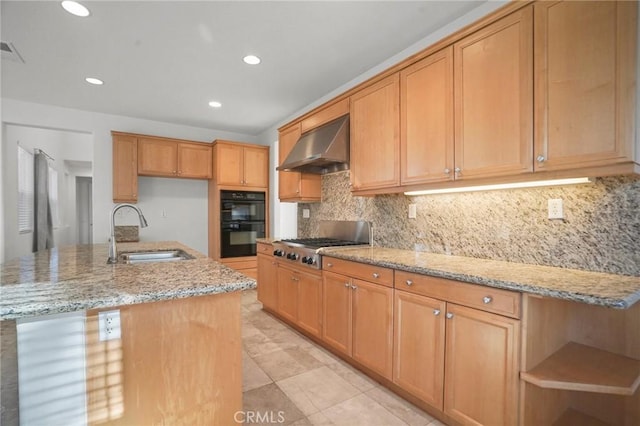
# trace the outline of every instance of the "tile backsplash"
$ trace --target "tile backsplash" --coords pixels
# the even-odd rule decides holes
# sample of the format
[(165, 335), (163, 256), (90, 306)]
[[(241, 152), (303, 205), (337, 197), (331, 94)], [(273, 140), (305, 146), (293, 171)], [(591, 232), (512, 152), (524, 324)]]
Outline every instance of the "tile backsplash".
[[(400, 194), (365, 197), (352, 197), (349, 187), (349, 171), (322, 176), (322, 203), (299, 203), (298, 208), (298, 237), (315, 236), (320, 220), (368, 220), (374, 224), (374, 245), (388, 247), (483, 258), (640, 276), (640, 178), (634, 177), (599, 178), (592, 184), (572, 186), (520, 189), (410, 197)], [(564, 220), (547, 220), (548, 199), (563, 199)], [(417, 205), (417, 219), (408, 219), (409, 206), (412, 202)], [(310, 209), (310, 219), (302, 218), (302, 209)]]

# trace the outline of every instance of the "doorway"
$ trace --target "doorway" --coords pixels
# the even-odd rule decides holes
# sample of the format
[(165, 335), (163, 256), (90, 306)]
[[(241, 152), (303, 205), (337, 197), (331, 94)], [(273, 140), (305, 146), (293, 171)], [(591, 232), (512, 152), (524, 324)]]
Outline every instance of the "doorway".
[(80, 176), (76, 176), (76, 226), (77, 244), (92, 244), (93, 237), (92, 210), (92, 177)]

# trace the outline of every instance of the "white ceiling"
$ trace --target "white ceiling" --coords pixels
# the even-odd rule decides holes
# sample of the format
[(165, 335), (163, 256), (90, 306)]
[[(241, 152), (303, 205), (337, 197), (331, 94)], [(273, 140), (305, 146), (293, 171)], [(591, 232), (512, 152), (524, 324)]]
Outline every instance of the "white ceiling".
[[(484, 1), (204, 1), (84, 1), (92, 15), (80, 19), (65, 12), (57, 1), (1, 1), (1, 41), (12, 43), (26, 63), (2, 60), (2, 96), (26, 101), (254, 135), (263, 131), (418, 41), (458, 17), (481, 5)], [(252, 67), (243, 63), (242, 57), (250, 53), (262, 57), (262, 64)], [(92, 86), (83, 81), (88, 75), (105, 80), (104, 86)], [(210, 100), (219, 100), (224, 106), (216, 110), (207, 105)]]

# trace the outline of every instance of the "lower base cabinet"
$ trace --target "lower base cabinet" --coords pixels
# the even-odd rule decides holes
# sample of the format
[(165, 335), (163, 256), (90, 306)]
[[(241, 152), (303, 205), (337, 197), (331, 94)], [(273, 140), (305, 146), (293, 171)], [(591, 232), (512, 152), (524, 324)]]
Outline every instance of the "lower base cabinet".
[(321, 318), (322, 296), (322, 281), (320, 273), (305, 272), (297, 269), (289, 268), (279, 264), (277, 270), (277, 281), (278, 295), (277, 312), (286, 319), (294, 323), (309, 333), (320, 338), (322, 323)]
[(257, 283), (257, 299), (266, 307), (273, 310), (277, 309), (278, 298), (277, 269), (277, 264), (272, 255), (267, 255), (257, 254), (257, 268), (258, 272)]

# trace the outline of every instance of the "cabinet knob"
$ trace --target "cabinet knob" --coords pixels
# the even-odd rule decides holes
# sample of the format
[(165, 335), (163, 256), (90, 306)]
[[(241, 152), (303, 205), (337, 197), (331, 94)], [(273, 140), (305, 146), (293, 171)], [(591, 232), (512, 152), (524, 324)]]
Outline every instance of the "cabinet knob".
[(331, 267), (334, 265), (331, 263), (327, 263), (326, 265), (327, 267)]
[(449, 175), (451, 171), (449, 168), (445, 168), (444, 170), (444, 174)]
[(539, 157), (538, 155), (536, 159), (537, 161), (537, 162), (541, 163), (545, 161), (546, 160), (545, 156), (541, 155), (539, 155)]
[(347, 289), (348, 287), (349, 289), (350, 285), (349, 283), (345, 283), (344, 285)]
[(378, 273), (374, 273), (372, 274), (373, 278), (377, 278), (375, 279), (379, 278), (380, 275)]
[(454, 170), (455, 173), (457, 174), (461, 173), (461, 169), (460, 167), (456, 167)]
[(434, 309), (433, 312), (434, 316), (437, 316), (442, 312), (438, 309)]
[(172, 173), (175, 174), (176, 174), (176, 170), (173, 170)]
[(351, 288), (354, 290), (356, 290), (358, 287), (354, 285), (351, 285)]
[(447, 319), (451, 319), (455, 316), (451, 313), (447, 313), (446, 316)]
[(484, 297), (483, 298), (483, 302), (484, 304), (488, 304), (492, 302), (492, 300), (493, 300), (491, 296), (486, 296)]
[(413, 283), (413, 281), (411, 280), (406, 280), (406, 284), (407, 286), (411, 286)]

